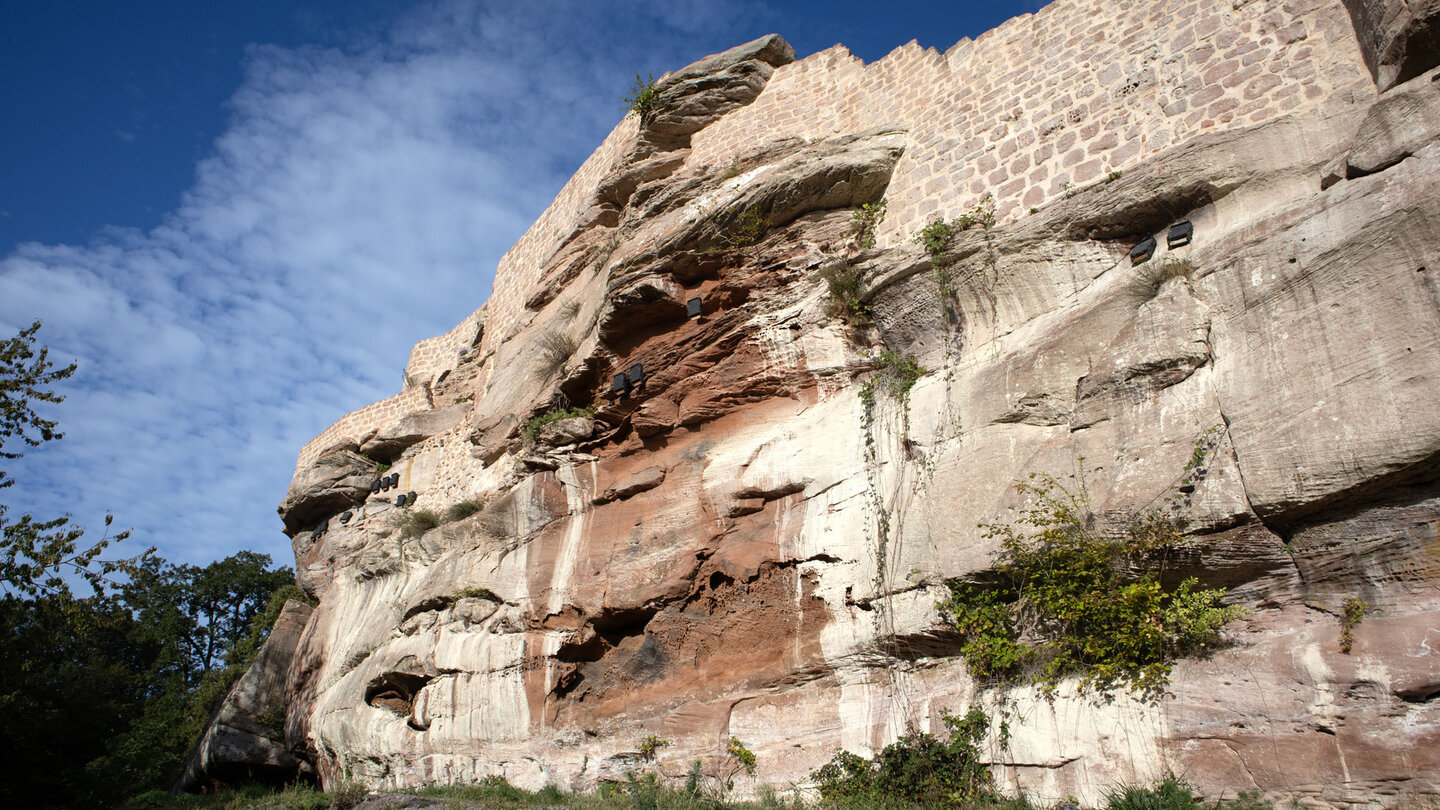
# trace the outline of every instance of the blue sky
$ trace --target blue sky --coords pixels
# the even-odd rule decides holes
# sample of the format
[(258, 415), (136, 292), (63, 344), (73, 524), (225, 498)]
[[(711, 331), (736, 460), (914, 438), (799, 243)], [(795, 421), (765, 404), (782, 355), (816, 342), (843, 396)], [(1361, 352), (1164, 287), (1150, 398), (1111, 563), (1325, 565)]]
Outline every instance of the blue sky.
[(10, 465), (19, 483), (0, 494), (13, 510), (47, 517), (65, 513), (99, 533), (107, 510), (135, 532), (131, 550), (154, 544), (169, 559), (200, 564), (250, 547), (289, 565), (290, 548), (275, 514), (302, 444), (346, 412), (396, 392), (413, 342), (446, 331), (488, 297), (498, 260), (623, 114), (618, 102), (637, 72), (659, 74), (773, 30), (804, 56), (839, 42), (870, 62), (912, 39), (941, 49), (1042, 4), (1036, 0), (976, 3), (786, 3), (745, 0), (638, 0), (634, 2), (335, 1), (204, 3), (191, 0), (7, 4), (0, 18), (0, 333), (8, 337), (38, 317), (55, 359), (79, 361), (79, 372), (61, 387), (68, 401), (52, 410), (67, 435)]

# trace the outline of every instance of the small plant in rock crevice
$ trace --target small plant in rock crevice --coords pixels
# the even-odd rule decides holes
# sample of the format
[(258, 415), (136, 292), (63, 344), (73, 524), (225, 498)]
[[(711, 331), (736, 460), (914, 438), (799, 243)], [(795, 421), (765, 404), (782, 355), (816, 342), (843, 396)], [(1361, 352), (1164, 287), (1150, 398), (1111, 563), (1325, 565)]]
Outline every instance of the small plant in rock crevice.
[(573, 337), (552, 329), (542, 334), (537, 342), (539, 346), (539, 358), (534, 375), (535, 381), (543, 383), (564, 369), (569, 360), (579, 350), (579, 342)]
[(853, 325), (862, 325), (870, 322), (871, 306), (861, 299), (865, 291), (860, 269), (845, 262), (820, 269), (820, 276), (826, 282), (828, 296), (827, 313), (833, 317), (838, 317)]
[(584, 407), (559, 410), (553, 410), (531, 419), (527, 422), (522, 434), (524, 442), (527, 447), (533, 445), (541, 429), (548, 425), (565, 419), (579, 417), (592, 418), (599, 409), (595, 406)]
[(720, 250), (737, 250), (755, 245), (765, 236), (770, 226), (767, 216), (761, 205), (757, 203), (742, 209), (737, 207), (726, 210), (725, 215), (730, 221), (719, 234)]
[(726, 744), (726, 753), (732, 761), (732, 766), (725, 779), (724, 784), (725, 790), (733, 789), (734, 777), (743, 772), (752, 777), (756, 774), (757, 758), (740, 740), (734, 737), (729, 737)]
[(489, 589), (482, 586), (472, 586), (460, 589), (450, 600), (451, 605), (460, 600), (466, 598), (477, 598), (501, 604), (504, 600)]
[(646, 761), (654, 761), (659, 749), (670, 745), (669, 741), (652, 734), (645, 737), (638, 746), (638, 751), (642, 759)]
[(884, 350), (875, 359), (876, 375), (861, 388), (861, 399), (873, 404), (875, 391), (880, 390), (901, 401), (906, 400), (910, 391), (919, 379), (929, 371), (921, 367), (915, 357), (908, 355), (901, 355), (889, 350)]
[(1351, 654), (1354, 641), (1354, 631), (1368, 612), (1370, 607), (1366, 601), (1356, 597), (1349, 597), (1344, 601), (1341, 616), (1340, 651), (1345, 654)]
[(867, 250), (876, 246), (876, 232), (879, 226), (883, 222), (886, 212), (887, 200), (883, 199), (876, 203), (867, 203), (862, 205), (852, 213), (852, 223), (855, 228), (854, 244), (861, 250)]
[(1126, 294), (1138, 304), (1142, 304), (1154, 298), (1165, 283), (1173, 279), (1192, 279), (1197, 269), (1191, 259), (1168, 257), (1158, 262), (1147, 262), (1133, 269), (1133, 276), (1126, 285)]
[(401, 538), (411, 538), (420, 536), (441, 524), (441, 518), (437, 513), (431, 510), (421, 509), (412, 509), (407, 507), (401, 509), (392, 519), (392, 525), (399, 529)]
[(643, 117), (655, 108), (659, 94), (653, 74), (649, 74), (644, 80), (636, 70), (634, 83), (628, 94), (621, 98), (624, 108)]
[(597, 252), (595, 261), (592, 265), (592, 272), (597, 274), (604, 270), (615, 252), (621, 244), (621, 236), (617, 233), (609, 238), (599, 249)]
[(946, 254), (956, 234), (963, 230), (959, 225), (959, 220), (948, 222), (942, 218), (929, 223), (915, 236), (915, 241), (923, 246), (929, 255), (932, 265), (950, 263)]
[(955, 267), (955, 259), (948, 254), (957, 235), (976, 226), (983, 228), (986, 247), (986, 263), (992, 271), (993, 281), (998, 279), (998, 256), (995, 249), (992, 230), (996, 222), (995, 197), (987, 193), (975, 206), (949, 222), (942, 218), (929, 222), (914, 239), (925, 248), (929, 257), (940, 303), (948, 322), (957, 318), (956, 287), (959, 276)]
[(466, 518), (483, 510), (488, 502), (484, 497), (478, 497), (465, 500), (452, 504), (444, 510), (444, 522), (455, 522)]

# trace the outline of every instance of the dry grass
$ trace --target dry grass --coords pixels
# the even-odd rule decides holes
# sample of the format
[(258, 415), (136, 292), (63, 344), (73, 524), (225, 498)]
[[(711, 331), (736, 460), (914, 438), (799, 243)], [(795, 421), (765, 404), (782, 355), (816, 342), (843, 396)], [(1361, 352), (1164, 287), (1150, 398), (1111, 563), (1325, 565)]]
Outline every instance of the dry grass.
[(561, 332), (552, 330), (543, 334), (538, 341), (540, 351), (538, 364), (535, 371), (535, 381), (541, 383), (548, 381), (565, 367), (569, 360), (579, 350), (579, 342), (574, 338)]
[(1167, 281), (1178, 278), (1189, 279), (1193, 277), (1197, 267), (1188, 259), (1167, 258), (1158, 262), (1148, 262), (1135, 269), (1133, 276), (1126, 286), (1126, 295), (1138, 304), (1142, 304), (1154, 298)]

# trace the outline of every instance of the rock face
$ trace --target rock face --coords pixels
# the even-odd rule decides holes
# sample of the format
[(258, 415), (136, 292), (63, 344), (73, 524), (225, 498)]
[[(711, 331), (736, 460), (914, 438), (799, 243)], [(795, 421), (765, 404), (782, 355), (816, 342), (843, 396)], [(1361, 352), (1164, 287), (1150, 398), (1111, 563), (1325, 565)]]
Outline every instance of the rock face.
[(301, 775), (311, 771), (309, 764), (293, 755), (285, 739), (286, 683), (289, 668), (312, 609), (299, 601), (286, 602), (268, 637), (249, 668), (233, 686), (186, 760), (183, 773), (175, 786), (176, 792), (195, 792), (219, 785), (258, 781), (280, 784), (294, 781)]
[[(1391, 59), (1400, 4), (1316, 0), (1230, 3), (1060, 0), (941, 54), (910, 45), (867, 67), (839, 47), (799, 60), (777, 36), (746, 44), (662, 78), (657, 107), (622, 121), (502, 263), (491, 300), (452, 332), (416, 347), (406, 378), (424, 385), (344, 418), (306, 448), (282, 511), (303, 586), (320, 599), (289, 670), (286, 735), (328, 781), (347, 774), (380, 789), (503, 775), (519, 785), (583, 789), (625, 775), (646, 735), (665, 737), (657, 768), (679, 779), (695, 760), (718, 773), (731, 736), (758, 755), (757, 785), (801, 784), (841, 747), (867, 756), (909, 729), (938, 730), (940, 711), (978, 705), (1010, 720), (1007, 744), (993, 733), (987, 754), (1000, 783), (1046, 802), (1181, 772), (1210, 797), (1247, 790), (1335, 805), (1440, 792), (1440, 431), (1440, 81), (1415, 45)], [(1188, 522), (1184, 573), (1227, 589), (1251, 614), (1227, 626), (1224, 650), (1178, 664), (1163, 698), (980, 688), (935, 606), (947, 580), (989, 569), (998, 547), (979, 527), (1022, 503), (1012, 484), (1032, 472), (1082, 475), (1099, 524), (1167, 502)], [(430, 529), (407, 518), (353, 449), (383, 444), (393, 486), (427, 509), (472, 505)], [(964, 216), (977, 225), (956, 235), (941, 268), (914, 238), (930, 220)], [(926, 370), (905, 398), (885, 395), (886, 350)], [(1348, 655), (1339, 649), (1345, 600), (1369, 604)], [(872, 242), (856, 231), (856, 209), (885, 202)], [(526, 432), (529, 419), (579, 406), (594, 412)], [(1376, 92), (1375, 64), (1406, 65)], [(1154, 235), (1155, 256), (1131, 261), (1131, 247)], [(1199, 446), (1205, 463), (1181, 480)]]
[(1346, 5), (1354, 21), (1365, 61), (1381, 90), (1387, 90), (1424, 72), (1440, 61), (1440, 0), (1346, 0)]

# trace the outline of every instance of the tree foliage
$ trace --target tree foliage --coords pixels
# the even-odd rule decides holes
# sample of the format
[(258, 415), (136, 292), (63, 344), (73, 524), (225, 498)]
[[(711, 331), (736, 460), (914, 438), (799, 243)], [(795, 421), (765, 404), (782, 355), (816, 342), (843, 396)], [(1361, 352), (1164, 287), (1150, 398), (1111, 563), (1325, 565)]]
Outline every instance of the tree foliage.
[[(150, 787), (166, 787), (218, 700), (253, 657), (279, 613), (275, 595), (295, 592), (289, 568), (272, 569), (269, 556), (245, 551), (203, 567), (167, 563), (150, 550), (128, 559), (108, 560), (100, 557), (108, 547), (127, 538), (130, 532), (107, 534), (87, 547), (83, 531), (65, 518), (7, 520), (8, 508), (0, 504), (0, 735), (9, 750), (9, 774), (0, 783), (0, 807), (114, 807), (126, 796)], [(50, 386), (72, 376), (76, 364), (55, 368), (45, 347), (36, 345), (39, 321), (0, 343), (0, 461), (20, 459), (19, 449), (62, 438), (55, 420), (41, 415), (34, 407), (64, 401)], [(78, 594), (70, 587), (75, 580), (89, 585), (89, 595)], [(0, 489), (14, 484), (7, 470), (0, 469)]]
[[(44, 520), (23, 513), (18, 519), (8, 519), (8, 507), (0, 502), (0, 592), (23, 596), (68, 595), (67, 574), (80, 578), (99, 594), (119, 574), (125, 574), (150, 551), (131, 559), (105, 560), (100, 557), (111, 544), (128, 538), (128, 530), (112, 537), (107, 533), (114, 517), (106, 515), (106, 535), (88, 547), (80, 546), (85, 530), (72, 526), (68, 516)], [(58, 404), (65, 399), (49, 387), (72, 376), (77, 367), (74, 362), (58, 369), (49, 358), (49, 348), (36, 345), (36, 335), (42, 324), (37, 320), (12, 338), (0, 342), (0, 460), (11, 461), (22, 457), (16, 446), (36, 447), (62, 437), (55, 420), (46, 418), (35, 410), (36, 403)], [(6, 469), (0, 468), (0, 490), (12, 486), (15, 480)]]

